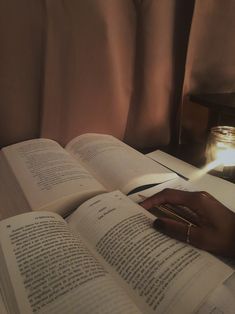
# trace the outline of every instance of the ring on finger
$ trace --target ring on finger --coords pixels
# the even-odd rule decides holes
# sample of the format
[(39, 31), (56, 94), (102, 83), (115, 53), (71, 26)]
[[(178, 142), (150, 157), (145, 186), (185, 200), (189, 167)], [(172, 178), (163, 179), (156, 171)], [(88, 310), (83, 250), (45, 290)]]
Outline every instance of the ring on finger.
[(190, 244), (190, 237), (191, 229), (193, 225), (194, 224), (189, 223), (191, 224), (188, 224), (187, 232), (186, 237), (186, 243)]

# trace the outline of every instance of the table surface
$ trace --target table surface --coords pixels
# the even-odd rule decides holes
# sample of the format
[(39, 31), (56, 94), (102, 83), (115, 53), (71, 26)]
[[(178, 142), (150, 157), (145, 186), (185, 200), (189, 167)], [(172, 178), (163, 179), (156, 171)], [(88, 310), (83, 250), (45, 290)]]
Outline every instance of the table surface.
[(230, 92), (232, 93), (221, 93), (201, 94), (191, 94), (189, 99), (193, 102), (198, 103), (209, 108), (220, 112), (225, 111), (227, 111), (232, 114), (235, 114), (235, 92)]

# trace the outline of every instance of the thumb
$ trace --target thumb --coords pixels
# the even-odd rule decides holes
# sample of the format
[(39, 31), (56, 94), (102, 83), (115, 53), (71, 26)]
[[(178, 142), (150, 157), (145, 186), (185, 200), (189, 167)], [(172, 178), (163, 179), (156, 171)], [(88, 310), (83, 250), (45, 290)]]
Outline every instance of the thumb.
[(197, 239), (201, 238), (200, 237), (199, 230), (201, 228), (195, 226), (179, 222), (178, 221), (167, 218), (158, 218), (153, 222), (153, 227), (157, 230), (171, 237), (183, 242), (188, 242), (188, 243), (196, 246), (200, 246)]

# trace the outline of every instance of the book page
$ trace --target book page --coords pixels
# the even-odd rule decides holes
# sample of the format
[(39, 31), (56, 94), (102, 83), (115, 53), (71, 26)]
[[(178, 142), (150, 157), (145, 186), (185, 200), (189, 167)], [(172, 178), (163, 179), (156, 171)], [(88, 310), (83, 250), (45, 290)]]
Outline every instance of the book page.
[(71, 141), (65, 148), (94, 175), (105, 187), (111, 191), (117, 189), (126, 194), (138, 187), (151, 184), (156, 184), (176, 178), (178, 176), (173, 172), (153, 161), (124, 143), (110, 135), (94, 134), (84, 134)]
[(26, 199), (23, 194), (21, 189), (16, 179), (12, 174), (12, 171), (3, 155), (3, 154), (0, 150), (0, 220), (13, 216), (17, 213), (18, 214), (25, 212), (27, 212), (31, 210), (29, 205)]
[(155, 217), (133, 202), (119, 191), (109, 193), (97, 196), (81, 205), (70, 217), (69, 224), (73, 230), (78, 230), (86, 240), (99, 254), (105, 260), (113, 274), (139, 307), (143, 313), (191, 313), (197, 308), (213, 289), (233, 273), (232, 269), (211, 255), (168, 237), (155, 230), (151, 225)]
[(134, 202), (138, 203), (144, 200), (142, 198), (147, 198), (157, 193), (166, 188), (170, 188), (175, 189), (189, 191), (205, 191), (209, 193), (222, 203), (232, 211), (235, 212), (235, 205), (234, 201), (235, 185), (222, 179), (207, 175), (203, 180), (203, 178), (193, 181), (184, 179), (179, 177), (180, 178), (163, 183), (140, 192), (136, 192), (129, 196)]
[(35, 139), (12, 145), (7, 147), (2, 150), (4, 156), (12, 170), (13, 174), (17, 180), (29, 204), (30, 208), (34, 210), (47, 209), (54, 210), (63, 215), (66, 206), (66, 210), (75, 209), (78, 204), (82, 202), (86, 199), (94, 195), (105, 191), (105, 188), (83, 167), (58, 144), (54, 141), (46, 139)]
[(29, 212), (0, 222), (0, 254), (1, 258), (0, 279), (4, 293), (4, 298), (7, 302), (11, 314), (45, 313), (49, 314), (80, 313), (139, 313), (136, 307), (121, 288), (116, 285), (111, 276), (90, 252), (78, 235), (71, 233), (66, 222), (58, 215), (47, 212)]
[[(235, 184), (218, 177), (208, 174), (204, 170), (193, 166), (187, 163), (164, 152), (158, 150), (146, 155), (150, 158), (174, 171), (180, 175), (188, 179), (186, 182), (187, 190), (192, 191), (206, 191), (212, 195), (216, 198), (226, 206), (235, 212), (234, 193), (235, 195)], [(171, 186), (171, 182), (169, 182), (169, 187)]]
[(160, 150), (157, 150), (145, 155), (152, 159), (175, 172), (184, 177), (188, 179), (189, 178), (194, 175), (195, 172), (198, 168), (182, 160)]
[(7, 309), (4, 303), (3, 298), (1, 292), (0, 294), (0, 313), (3, 314), (8, 314)]
[[(235, 304), (235, 288), (231, 289), (231, 288), (224, 284), (215, 289), (215, 290), (203, 304), (196, 312), (198, 314), (212, 313), (227, 314), (234, 314)], [(231, 279), (233, 279), (233, 283), (235, 280), (234, 274)]]
[(167, 188), (189, 191), (188, 186), (188, 181), (180, 177), (179, 178), (166, 182), (160, 184), (156, 186), (143, 190), (144, 191), (134, 193), (128, 196), (130, 199), (136, 203), (140, 203), (141, 202), (145, 199), (150, 197), (159, 192)]

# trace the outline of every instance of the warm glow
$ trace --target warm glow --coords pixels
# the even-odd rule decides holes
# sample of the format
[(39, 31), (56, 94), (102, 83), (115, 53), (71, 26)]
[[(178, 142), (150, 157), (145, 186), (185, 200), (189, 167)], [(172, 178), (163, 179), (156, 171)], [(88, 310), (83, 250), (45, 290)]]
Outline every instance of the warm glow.
[(214, 160), (218, 160), (221, 166), (225, 167), (228, 166), (235, 166), (235, 127), (227, 126), (218, 126), (212, 128), (208, 139), (206, 154), (207, 160), (208, 163)]
[(225, 166), (235, 166), (235, 149), (233, 148), (226, 148), (228, 149), (223, 148), (222, 150), (220, 149), (217, 150), (216, 155), (216, 160), (220, 161), (220, 164), (223, 164)]
[[(235, 166), (235, 148), (231, 148), (229, 145), (229, 149), (226, 145), (216, 145), (217, 147), (215, 148), (213, 153), (216, 158), (216, 159), (212, 161), (205, 165), (202, 169), (196, 170), (194, 174), (191, 177), (191, 182), (193, 179), (193, 181), (198, 179), (213, 169), (220, 167), (229, 166)], [(219, 144), (224, 144), (222, 143), (216, 143)]]
[(222, 165), (222, 162), (219, 160), (215, 160), (211, 162), (206, 165), (201, 169), (195, 170), (194, 174), (191, 176), (190, 181), (198, 180), (200, 178), (207, 173), (213, 169), (217, 168), (217, 167)]
[(202, 169), (196, 170), (192, 177), (191, 175), (191, 180), (196, 180), (200, 178), (207, 173), (213, 169), (219, 173), (221, 177), (226, 176), (227, 179), (230, 174), (234, 173), (235, 167), (235, 127), (229, 126), (216, 126), (211, 129), (207, 144), (206, 151), (206, 157), (207, 163)]

